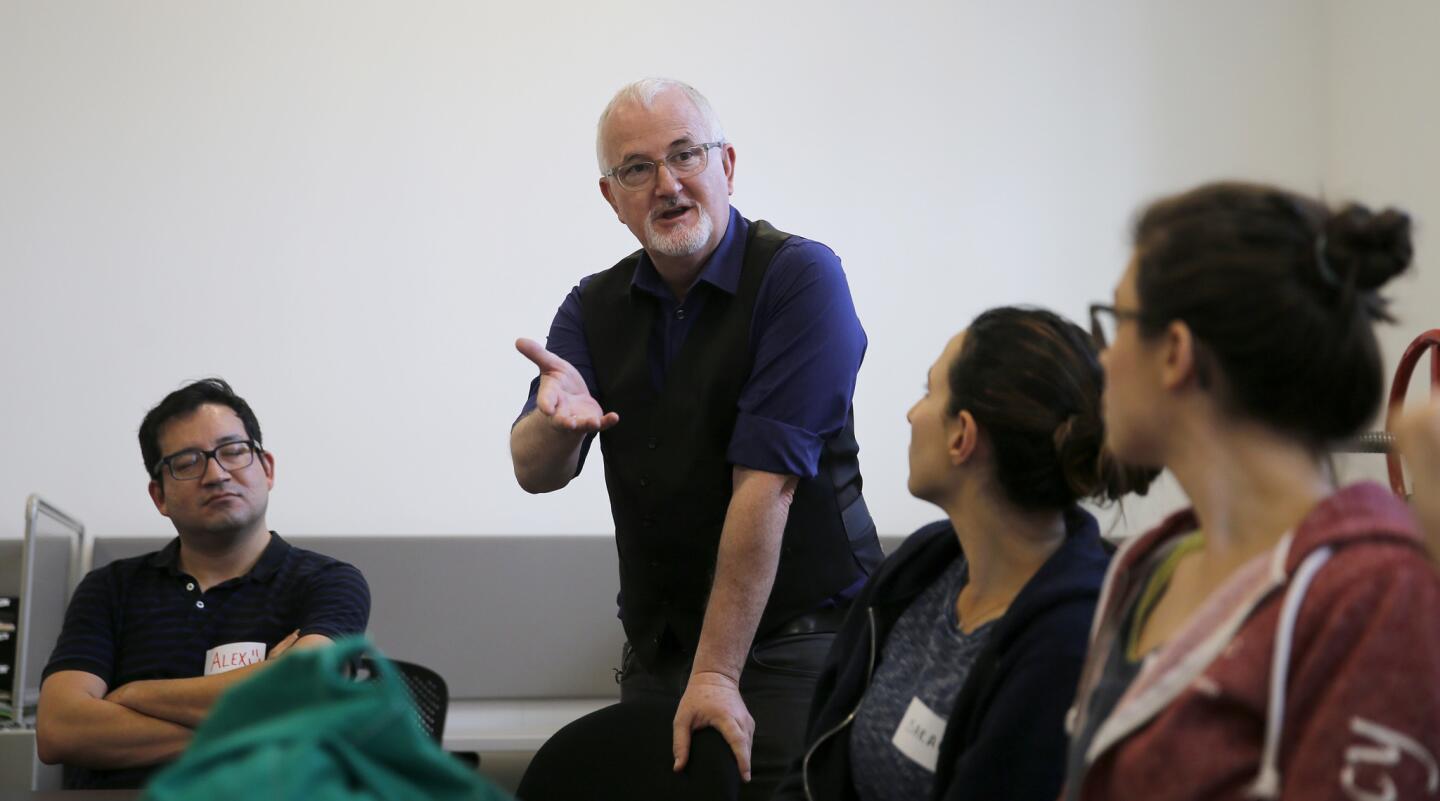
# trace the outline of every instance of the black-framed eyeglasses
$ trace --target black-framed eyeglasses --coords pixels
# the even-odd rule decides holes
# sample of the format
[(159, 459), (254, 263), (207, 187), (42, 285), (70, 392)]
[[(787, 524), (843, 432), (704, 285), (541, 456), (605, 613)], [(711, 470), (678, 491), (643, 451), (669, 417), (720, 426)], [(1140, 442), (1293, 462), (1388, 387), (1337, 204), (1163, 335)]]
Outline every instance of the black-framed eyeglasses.
[(183, 450), (162, 458), (154, 469), (153, 476), (158, 479), (162, 468), (167, 469), (175, 480), (193, 480), (201, 478), (207, 470), (209, 460), (213, 458), (225, 470), (232, 473), (246, 468), (253, 464), (256, 454), (263, 452), (262, 446), (252, 440), (239, 440), (222, 444), (210, 450), (192, 449)]
[(1097, 344), (1101, 349), (1108, 348), (1115, 340), (1119, 320), (1140, 320), (1144, 318), (1144, 314), (1140, 310), (1122, 309), (1111, 305), (1101, 304), (1090, 304), (1089, 311), (1091, 333)]
[(723, 147), (726, 142), (716, 141), (699, 144), (672, 152), (660, 162), (635, 159), (625, 162), (604, 173), (602, 177), (613, 178), (624, 188), (630, 190), (639, 190), (650, 186), (658, 173), (658, 165), (662, 162), (676, 178), (690, 177), (704, 171), (708, 164), (708, 150)]

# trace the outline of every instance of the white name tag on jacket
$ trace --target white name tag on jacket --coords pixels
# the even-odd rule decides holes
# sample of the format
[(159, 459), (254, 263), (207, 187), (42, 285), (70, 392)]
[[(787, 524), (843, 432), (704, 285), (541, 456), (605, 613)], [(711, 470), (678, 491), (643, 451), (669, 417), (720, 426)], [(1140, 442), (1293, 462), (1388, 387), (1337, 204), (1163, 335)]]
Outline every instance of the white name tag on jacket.
[(892, 744), (904, 755), (929, 771), (933, 773), (938, 763), (939, 747), (946, 725), (946, 719), (936, 714), (917, 698), (913, 698), (892, 738)]
[(264, 661), (268, 646), (259, 642), (235, 642), (221, 645), (206, 651), (204, 675), (208, 676), (227, 672)]

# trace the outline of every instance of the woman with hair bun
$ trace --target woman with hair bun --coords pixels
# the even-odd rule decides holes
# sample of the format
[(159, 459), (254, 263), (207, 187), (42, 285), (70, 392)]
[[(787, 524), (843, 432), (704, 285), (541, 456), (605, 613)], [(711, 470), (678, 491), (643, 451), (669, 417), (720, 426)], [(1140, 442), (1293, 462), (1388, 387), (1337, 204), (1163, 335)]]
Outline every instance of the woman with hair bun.
[(1438, 797), (1440, 779), (1440, 580), (1427, 559), (1412, 513), (1385, 487), (1369, 482), (1337, 488), (1327, 468), (1327, 447), (1365, 427), (1378, 408), (1385, 380), (1372, 322), (1389, 319), (1378, 289), (1410, 266), (1410, 219), (1395, 209), (1376, 214), (1354, 204), (1334, 212), (1316, 201), (1267, 186), (1219, 182), (1162, 200), (1143, 210), (1135, 230), (1134, 255), (1109, 304), (1091, 307), (1094, 334), (1104, 342), (1106, 443), (1119, 460), (1169, 468), (1193, 505), (1122, 548), (1108, 576), (1071, 722), (1066, 799), (1385, 799)]
[(1100, 409), (1102, 374), (1094, 343), (1083, 329), (1045, 310), (1001, 308), (985, 312), (949, 343), (926, 375), (925, 394), (907, 414), (911, 427), (909, 490), (944, 510), (948, 518), (918, 530), (878, 568), (856, 600), (830, 652), (812, 704), (805, 751), (777, 792), (776, 799), (905, 799), (996, 799), (1054, 801), (1065, 768), (1063, 717), (1072, 699), (1109, 554), (1093, 517), (1076, 505), (1080, 499), (1111, 500), (1147, 487), (1155, 471), (1124, 471), (1105, 457)]

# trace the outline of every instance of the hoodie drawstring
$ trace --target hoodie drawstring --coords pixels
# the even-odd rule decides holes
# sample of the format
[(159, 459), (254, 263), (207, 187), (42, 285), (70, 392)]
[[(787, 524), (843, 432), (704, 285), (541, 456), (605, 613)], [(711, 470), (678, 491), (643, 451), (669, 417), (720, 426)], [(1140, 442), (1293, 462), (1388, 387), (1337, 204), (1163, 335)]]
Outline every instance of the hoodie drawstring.
[(1316, 574), (1331, 557), (1334, 551), (1329, 546), (1316, 549), (1306, 557), (1297, 570), (1285, 595), (1278, 622), (1272, 660), (1266, 725), (1260, 772), (1246, 794), (1254, 799), (1275, 799), (1279, 797), (1281, 776), (1278, 766), (1278, 754), (1284, 720), (1286, 681), (1296, 623), (1301, 605)]

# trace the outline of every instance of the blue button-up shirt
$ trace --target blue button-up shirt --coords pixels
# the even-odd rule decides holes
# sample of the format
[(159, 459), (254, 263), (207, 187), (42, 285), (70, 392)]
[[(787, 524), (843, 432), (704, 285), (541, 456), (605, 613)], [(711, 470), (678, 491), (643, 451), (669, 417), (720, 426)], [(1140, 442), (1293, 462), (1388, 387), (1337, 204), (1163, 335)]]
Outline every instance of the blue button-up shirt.
[[(844, 426), (851, 406), (856, 378), (867, 344), (839, 258), (825, 245), (792, 235), (776, 253), (759, 288), (750, 335), (753, 370), (739, 397), (739, 414), (726, 454), (732, 465), (808, 478), (816, 475), (824, 440)], [(737, 293), (750, 222), (731, 207), (726, 235), (704, 265), (683, 302), (678, 301), (644, 252), (641, 256), (631, 286), (656, 298), (660, 310), (648, 341), (651, 372), (656, 391), (662, 389), (670, 366), (713, 293)], [(600, 400), (582, 319), (581, 292), (592, 276), (582, 279), (561, 304), (549, 331), (546, 348), (573, 365), (583, 377), (592, 396)], [(535, 408), (539, 379), (532, 381), (522, 416)], [(586, 439), (581, 455), (581, 468), (594, 435)]]

